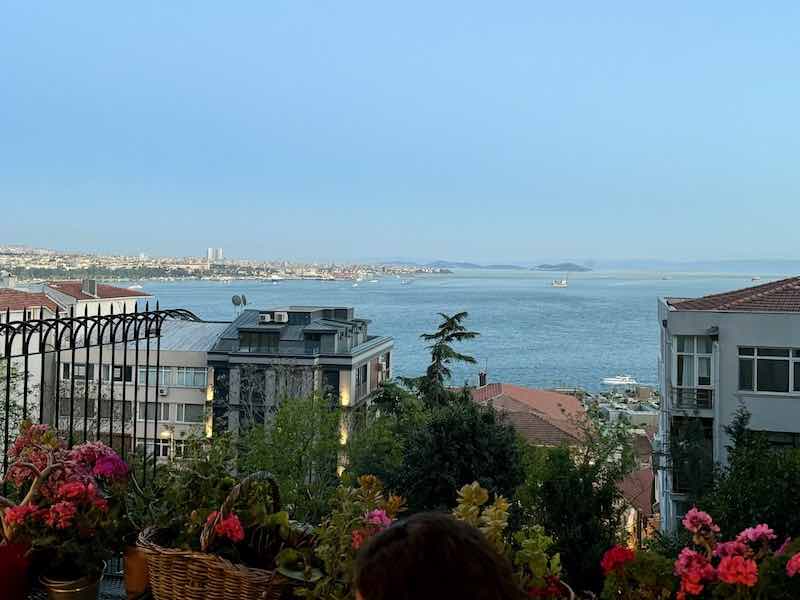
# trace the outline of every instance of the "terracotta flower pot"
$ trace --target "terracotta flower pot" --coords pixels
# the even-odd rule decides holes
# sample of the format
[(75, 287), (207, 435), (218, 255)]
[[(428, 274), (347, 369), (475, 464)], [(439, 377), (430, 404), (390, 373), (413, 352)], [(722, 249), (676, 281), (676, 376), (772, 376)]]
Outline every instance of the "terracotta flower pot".
[(134, 598), (139, 596), (149, 588), (149, 575), (146, 557), (142, 550), (135, 546), (127, 546), (124, 552), (124, 578), (126, 590), (128, 598)]
[(42, 575), (39, 579), (42, 586), (46, 589), (49, 600), (97, 600), (100, 585), (102, 581), (105, 568), (105, 562), (99, 575), (88, 575), (78, 579), (70, 580), (53, 579)]
[(2, 590), (3, 598), (9, 600), (26, 600), (30, 590), (30, 559), (26, 557), (27, 547), (19, 544), (0, 544), (0, 582), (2, 582)]

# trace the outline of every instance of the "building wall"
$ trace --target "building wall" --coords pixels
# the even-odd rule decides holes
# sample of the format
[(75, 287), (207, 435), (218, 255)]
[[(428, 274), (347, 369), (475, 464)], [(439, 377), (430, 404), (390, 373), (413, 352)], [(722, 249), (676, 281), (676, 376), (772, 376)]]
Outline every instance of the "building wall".
[[(660, 320), (667, 320), (667, 329), (662, 328), (661, 348), (662, 378), (662, 408), (660, 420), (660, 442), (665, 443), (669, 436), (671, 416), (681, 413), (672, 406), (669, 394), (673, 364), (673, 335), (707, 335), (711, 328), (718, 327), (718, 339), (714, 346), (712, 379), (714, 387), (714, 402), (711, 411), (697, 411), (697, 415), (714, 418), (713, 437), (714, 461), (723, 464), (727, 461), (726, 447), (730, 441), (723, 428), (731, 423), (738, 408), (743, 405), (751, 412), (751, 429), (781, 432), (800, 432), (800, 393), (775, 393), (739, 391), (739, 348), (743, 346), (752, 347), (800, 348), (800, 313), (770, 313), (679, 311), (670, 310), (662, 301), (659, 306)], [(671, 478), (667, 471), (659, 473), (658, 486), (662, 501), (662, 525), (668, 527), (677, 515), (670, 514), (670, 501)]]

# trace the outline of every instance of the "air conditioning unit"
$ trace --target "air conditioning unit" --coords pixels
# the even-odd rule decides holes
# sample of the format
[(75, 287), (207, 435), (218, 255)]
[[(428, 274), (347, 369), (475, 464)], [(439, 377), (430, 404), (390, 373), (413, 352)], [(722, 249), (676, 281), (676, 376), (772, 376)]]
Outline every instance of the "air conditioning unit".
[(268, 313), (260, 313), (258, 317), (258, 323), (261, 324), (266, 324), (270, 323), (272, 319), (270, 314)]
[(288, 313), (286, 312), (275, 312), (274, 315), (274, 321), (277, 323), (288, 323)]
[(162, 397), (168, 396), (169, 392), (169, 388), (165, 387), (159, 387), (158, 390), (158, 395)]

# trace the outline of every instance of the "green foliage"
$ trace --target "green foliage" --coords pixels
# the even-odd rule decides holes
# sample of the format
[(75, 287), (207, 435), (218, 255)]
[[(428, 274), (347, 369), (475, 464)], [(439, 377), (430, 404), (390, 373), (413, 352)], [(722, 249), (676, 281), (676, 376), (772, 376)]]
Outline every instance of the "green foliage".
[(757, 523), (767, 523), (779, 536), (797, 537), (800, 533), (800, 514), (797, 510), (797, 500), (800, 496), (800, 450), (771, 448), (764, 435), (748, 429), (750, 414), (742, 407), (727, 430), (732, 442), (728, 449), (728, 465), (719, 471), (712, 491), (699, 502), (699, 506), (714, 516), (725, 537), (733, 537), (740, 531)]
[(333, 501), (330, 514), (317, 530), (315, 557), (323, 574), (320, 578), (309, 564), (303, 570), (314, 575), (313, 585), (296, 590), (296, 595), (311, 600), (352, 600), (356, 597), (353, 587), (354, 561), (360, 543), (376, 531), (368, 529), (370, 525), (365, 522), (365, 516), (373, 511), (382, 510), (392, 521), (404, 508), (404, 501), (401, 497), (386, 494), (382, 483), (375, 477), (367, 475), (359, 478), (357, 487), (343, 486), (338, 488)]
[(282, 401), (274, 417), (263, 427), (254, 427), (242, 436), (240, 466), (244, 474), (264, 470), (273, 474), (279, 483), (283, 503), (289, 508), (296, 519), (311, 523), (318, 523), (327, 512), (328, 506), (339, 483), (336, 471), (340, 448), (339, 435), (341, 412), (331, 407), (331, 403), (318, 394), (305, 398), (288, 398)]
[(454, 517), (479, 529), (499, 554), (507, 556), (514, 566), (517, 585), (526, 593), (551, 588), (553, 594), (546, 597), (560, 596), (558, 583), (561, 571), (560, 556), (550, 552), (553, 542), (552, 538), (546, 535), (542, 527), (529, 525), (518, 530), (509, 538), (508, 529), (510, 504), (503, 496), (496, 495), (493, 502), (489, 504), (490, 495), (488, 491), (480, 486), (477, 481), (462, 487), (457, 494), (457, 506), (452, 512)]
[(635, 558), (622, 569), (612, 572), (606, 577), (601, 596), (602, 600), (670, 600), (678, 589), (677, 579), (674, 575), (674, 561), (670, 559), (653, 552), (643, 551), (636, 554)]
[(481, 407), (470, 401), (452, 404), (432, 409), (427, 419), (418, 427), (408, 432), (402, 466), (397, 477), (397, 489), (401, 489), (408, 498), (410, 509), (414, 511), (441, 509), (452, 507), (454, 490), (474, 480), (493, 493), (511, 497), (523, 478), (520, 457), (521, 452), (515, 432), (492, 407)]
[(602, 585), (602, 574), (599, 564), (604, 552), (619, 540), (623, 507), (618, 484), (631, 471), (635, 462), (628, 425), (624, 422), (612, 424), (603, 421), (593, 410), (586, 417), (576, 423), (580, 430), (581, 443), (575, 448), (562, 447), (527, 451), (525, 462), (525, 482), (516, 497), (521, 506), (525, 520), (539, 523), (555, 541), (554, 549), (559, 552), (569, 580), (574, 588), (598, 591)]

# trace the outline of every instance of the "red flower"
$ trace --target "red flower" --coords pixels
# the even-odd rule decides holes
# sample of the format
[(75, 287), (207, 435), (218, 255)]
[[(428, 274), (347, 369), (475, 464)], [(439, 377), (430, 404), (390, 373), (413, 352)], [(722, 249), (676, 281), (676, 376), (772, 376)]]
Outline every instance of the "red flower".
[(790, 577), (793, 577), (799, 573), (800, 573), (800, 553), (797, 553), (789, 559), (786, 568), (787, 575)]
[(703, 591), (704, 587), (704, 583), (709, 582), (714, 580), (716, 575), (714, 569), (705, 556), (695, 551), (685, 547), (681, 552), (675, 564), (675, 574), (681, 578), (681, 582), (679, 598), (685, 598), (686, 594), (695, 595), (700, 595)]
[(683, 520), (682, 523), (689, 532), (696, 534), (706, 531), (713, 533), (719, 533), (720, 529), (713, 521), (711, 517), (708, 513), (698, 510), (695, 506), (692, 509), (688, 511)]
[(35, 514), (38, 510), (36, 505), (30, 504), (31, 505), (16, 506), (6, 509), (4, 513), (3, 518), (7, 526), (9, 527), (23, 524), (28, 517)]
[(552, 575), (545, 577), (545, 585), (541, 587), (533, 587), (528, 592), (528, 597), (531, 598), (556, 599), (562, 597), (564, 592), (559, 577)]
[[(225, 537), (235, 543), (241, 542), (245, 537), (244, 529), (239, 519), (234, 513), (230, 513), (228, 517), (224, 517), (218, 521), (214, 528), (215, 533), (221, 537)], [(212, 522), (218, 517), (218, 511), (214, 511), (207, 517), (207, 524)]]
[(739, 584), (752, 587), (758, 582), (758, 568), (755, 561), (739, 556), (727, 556), (722, 559), (717, 569), (718, 576), (721, 581), (735, 585)]
[(52, 506), (45, 516), (45, 520), (48, 526), (57, 528), (58, 529), (65, 529), (69, 527), (77, 511), (75, 504), (71, 502), (62, 501), (57, 503)]
[(628, 562), (634, 560), (635, 556), (634, 552), (627, 548), (617, 545), (608, 550), (604, 555), (601, 561), (601, 566), (605, 575), (621, 570)]
[(363, 529), (354, 530), (351, 534), (351, 545), (354, 550), (358, 550), (364, 543), (369, 537), (369, 532)]

